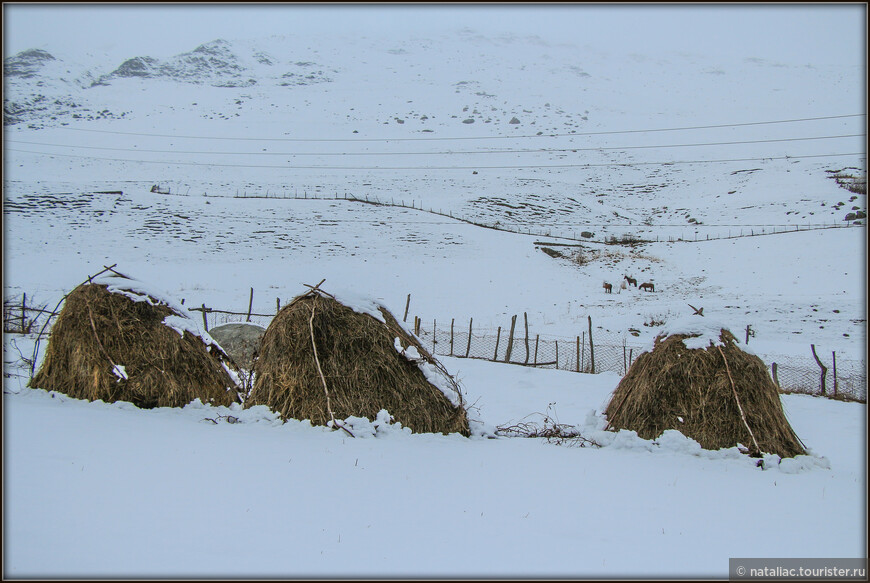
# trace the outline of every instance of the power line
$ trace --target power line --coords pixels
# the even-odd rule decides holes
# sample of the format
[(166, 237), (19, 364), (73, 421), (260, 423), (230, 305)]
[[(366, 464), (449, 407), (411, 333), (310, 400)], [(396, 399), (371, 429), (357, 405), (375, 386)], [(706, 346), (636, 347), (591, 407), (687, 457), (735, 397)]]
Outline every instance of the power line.
[(471, 140), (510, 139), (540, 138), (547, 137), (567, 137), (626, 134), (656, 132), (664, 132), (766, 125), (862, 117), (866, 117), (867, 113), (853, 114), (752, 122), (679, 127), (587, 132), (557, 133), (547, 134), (521, 135), (431, 137), (379, 138), (260, 138), (216, 136), (205, 136), (127, 132), (62, 126), (56, 129), (87, 132), (182, 139), (204, 139), (211, 140), (301, 142), (382, 142)]
[(710, 160), (695, 160), (660, 162), (621, 162), (586, 164), (517, 165), (485, 166), (435, 166), (413, 167), (392, 167), (378, 166), (366, 167), (344, 166), (327, 166), (321, 165), (311, 166), (267, 165), (241, 164), (226, 164), (148, 160), (137, 160), (97, 157), (69, 154), (51, 153), (12, 149), (6, 151), (33, 154), (51, 157), (58, 156), (101, 161), (112, 161), (134, 163), (146, 163), (170, 165), (210, 167), (259, 168), (267, 168), (291, 170), (309, 169), (316, 170), (348, 170), (363, 171), (386, 170), (465, 170), (573, 168), (658, 166), (736, 162), (786, 160), (829, 157), (858, 156), (866, 156), (866, 152), (861, 152), (792, 156), (780, 156)]
[(417, 152), (326, 152), (322, 153), (310, 152), (232, 152), (165, 150), (95, 146), (69, 145), (18, 140), (6, 140), (7, 143), (94, 150), (107, 150), (146, 153), (209, 155), (303, 156), (387, 156), (410, 155), (462, 155), (528, 153), (570, 153), (590, 151), (616, 151), (638, 149), (651, 149), (696, 147), (774, 143), (865, 137), (865, 134), (846, 134), (843, 135), (772, 139), (719, 142), (608, 147), (563, 148), (555, 149), (542, 148), (538, 149), (515, 149), (493, 150)]

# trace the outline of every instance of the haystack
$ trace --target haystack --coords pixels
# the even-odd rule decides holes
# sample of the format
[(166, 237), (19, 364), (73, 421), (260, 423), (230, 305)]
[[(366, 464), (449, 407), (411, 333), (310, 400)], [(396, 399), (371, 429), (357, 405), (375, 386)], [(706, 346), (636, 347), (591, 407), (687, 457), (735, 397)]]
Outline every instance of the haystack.
[(281, 309), (266, 330), (254, 368), (254, 386), (245, 406), (266, 405), (286, 419), (310, 420), (314, 425), (328, 425), (334, 421), (338, 423), (351, 416), (374, 420), (382, 409), (387, 410), (394, 420), (416, 432), (469, 434), (469, 426), (459, 387), (435, 358), (424, 349), (419, 340), (406, 330), (385, 307), (366, 301), (338, 299), (314, 287), (310, 292), (298, 297)]
[(141, 408), (185, 406), (197, 398), (206, 403), (225, 406), (239, 401), (237, 377), (231, 360), (209, 336), (201, 331), (186, 309), (135, 280), (113, 273), (94, 278), (74, 289), (66, 298), (62, 309), (52, 329), (41, 368), (29, 383), (31, 387), (61, 392), (75, 398), (108, 402), (129, 401)]
[(616, 389), (605, 411), (609, 429), (632, 429), (645, 439), (657, 439), (665, 430), (674, 429), (697, 441), (703, 448), (713, 450), (732, 447), (742, 443), (752, 455), (771, 453), (784, 458), (806, 454), (805, 448), (786, 419), (778, 390), (761, 359), (738, 346), (738, 341), (730, 331), (704, 317), (689, 316), (655, 338), (652, 351), (642, 353), (632, 365)]

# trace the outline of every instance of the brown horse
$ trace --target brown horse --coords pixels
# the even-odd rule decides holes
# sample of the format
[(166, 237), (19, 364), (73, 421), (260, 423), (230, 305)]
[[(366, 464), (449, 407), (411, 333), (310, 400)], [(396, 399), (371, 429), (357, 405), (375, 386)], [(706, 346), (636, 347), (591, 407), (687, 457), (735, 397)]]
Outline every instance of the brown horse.
[(651, 292), (654, 292), (654, 284), (649, 282), (645, 282), (645, 283), (640, 284), (639, 289), (642, 290), (646, 289)]
[(612, 284), (605, 282), (603, 284), (603, 288), (605, 289), (605, 293), (612, 293)]
[(634, 285), (636, 288), (637, 286), (637, 280), (626, 275), (625, 274), (624, 278), (628, 283), (630, 285)]

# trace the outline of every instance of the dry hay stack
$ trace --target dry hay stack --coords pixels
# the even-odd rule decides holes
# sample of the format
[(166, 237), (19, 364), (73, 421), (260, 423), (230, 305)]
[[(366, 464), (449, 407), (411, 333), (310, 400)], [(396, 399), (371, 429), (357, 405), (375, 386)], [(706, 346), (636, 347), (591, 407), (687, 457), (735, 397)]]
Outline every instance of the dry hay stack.
[(683, 334), (661, 335), (655, 339), (653, 351), (640, 354), (617, 387), (605, 411), (609, 428), (634, 430), (643, 439), (656, 439), (666, 430), (674, 429), (695, 440), (704, 448), (711, 450), (733, 447), (739, 443), (748, 448), (751, 454), (772, 453), (784, 458), (806, 454), (804, 447), (786, 419), (778, 390), (761, 359), (739, 348), (735, 337), (726, 329), (716, 329), (721, 331), (718, 343), (709, 342), (706, 348), (687, 348), (684, 340), (699, 334)]
[(54, 324), (41, 368), (28, 384), (32, 387), (61, 392), (75, 398), (108, 402), (128, 401), (141, 408), (185, 406), (197, 398), (206, 403), (225, 406), (238, 401), (238, 384), (224, 365), (230, 360), (216, 344), (206, 344), (202, 337), (194, 333), (198, 328), (180, 306), (170, 307), (166, 302), (130, 289), (132, 280), (121, 277), (104, 277), (78, 286), (66, 298), (63, 308)]
[[(254, 368), (254, 386), (245, 406), (266, 405), (286, 419), (308, 420), (315, 425), (326, 425), (333, 419), (339, 422), (351, 416), (375, 419), (380, 410), (386, 409), (396, 421), (415, 432), (426, 433), (458, 433), (469, 435), (469, 425), (461, 398), (456, 406), (440, 388), (429, 381), (420, 366), (438, 374), (437, 382), (446, 383), (459, 396), (459, 387), (438, 362), (425, 350), (417, 339), (403, 328), (386, 308), (372, 305), (370, 314), (359, 312), (315, 287), (311, 292), (298, 297), (280, 310), (266, 330)], [(416, 350), (422, 361), (419, 365), (399, 352), (396, 346), (397, 338), (403, 349)]]

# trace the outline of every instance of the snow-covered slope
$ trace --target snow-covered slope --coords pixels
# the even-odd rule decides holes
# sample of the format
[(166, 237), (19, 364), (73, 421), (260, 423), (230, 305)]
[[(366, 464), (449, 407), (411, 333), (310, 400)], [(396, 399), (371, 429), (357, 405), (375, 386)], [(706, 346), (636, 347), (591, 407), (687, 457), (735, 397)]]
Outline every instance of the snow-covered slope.
[[(867, 195), (842, 188), (843, 176), (865, 177), (862, 73), (835, 65), (688, 54), (622, 54), (593, 47), (550, 43), (537, 36), (484, 36), (465, 30), (422, 37), (279, 37), (208, 41), (185, 53), (160, 59), (143, 56), (76, 69), (44, 51), (29, 51), (6, 59), (7, 100), (25, 104), (38, 90), (90, 105), (72, 108), (25, 109), (6, 121), (4, 219), (15, 236), (6, 242), (8, 265), (6, 285), (13, 292), (58, 294), (81, 278), (71, 273), (64, 284), (39, 281), (58, 268), (85, 274), (109, 260), (177, 267), (182, 278), (191, 255), (232, 265), (291, 257), (296, 266), (312, 260), (322, 271), (321, 253), (353, 265), (368, 264), (376, 295), (388, 280), (399, 297), (412, 293), (422, 314), (436, 318), (476, 316), (491, 324), (522, 310), (536, 314), (534, 321), (572, 335), (583, 314), (593, 311), (607, 329), (622, 332), (682, 311), (686, 302), (702, 300), (770, 338), (828, 342), (849, 353), (863, 351), (865, 316), (862, 306), (864, 229), (800, 233), (798, 229), (861, 224)], [(253, 273), (201, 300), (213, 305), (243, 303), (249, 287), (282, 289), (285, 284)], [(434, 257), (435, 280), (461, 279), (432, 295), (415, 272), (391, 267), (393, 258)], [(662, 293), (602, 296), (601, 280), (618, 284), (625, 275), (648, 278)], [(359, 203), (229, 199), (238, 196), (356, 198), (413, 208), (370, 207)], [(83, 261), (70, 263), (54, 246), (54, 233), (66, 239)], [(576, 244), (551, 259), (535, 249), (559, 242)], [(481, 283), (465, 276), (464, 259), (485, 267)], [(33, 249), (53, 245), (42, 269), (34, 270)], [(603, 246), (604, 241), (656, 240), (642, 248)], [(523, 234), (500, 236), (462, 220)], [(524, 283), (481, 292), (500, 278)], [(836, 313), (813, 317), (827, 297)], [(540, 283), (522, 273), (553, 272)], [(808, 279), (825, 283), (818, 293), (806, 289)], [(501, 273), (500, 258), (509, 258), (514, 271)], [(298, 280), (291, 277), (282, 296), (293, 294)], [(764, 237), (715, 241), (723, 237), (752, 234)], [(544, 297), (568, 294), (568, 305)], [(95, 191), (124, 191), (122, 196), (94, 195)], [(154, 187), (185, 197), (150, 194)]]

